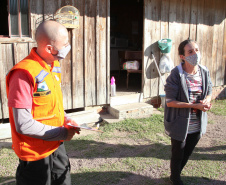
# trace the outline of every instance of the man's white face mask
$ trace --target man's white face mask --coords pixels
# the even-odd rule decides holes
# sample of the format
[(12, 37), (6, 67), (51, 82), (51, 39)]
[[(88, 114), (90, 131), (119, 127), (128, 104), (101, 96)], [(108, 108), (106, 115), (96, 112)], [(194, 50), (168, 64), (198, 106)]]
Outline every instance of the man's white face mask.
[(67, 55), (71, 49), (71, 45), (70, 44), (65, 47), (59, 50), (58, 49), (58, 53), (54, 55), (53, 53), (52, 55), (57, 57), (58, 59), (59, 60), (64, 59)]

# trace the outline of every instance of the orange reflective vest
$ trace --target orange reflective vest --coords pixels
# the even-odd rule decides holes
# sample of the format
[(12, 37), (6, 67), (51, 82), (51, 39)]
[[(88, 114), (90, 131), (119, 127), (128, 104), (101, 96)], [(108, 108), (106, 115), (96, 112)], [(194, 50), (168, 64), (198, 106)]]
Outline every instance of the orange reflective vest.
[[(9, 81), (12, 71), (16, 69), (20, 69), (24, 70), (32, 77), (34, 89), (31, 114), (32, 113), (34, 119), (44, 124), (54, 126), (61, 127), (64, 123), (64, 115), (63, 102), (61, 88), (61, 72), (60, 65), (58, 61), (54, 61), (52, 67), (48, 66), (36, 53), (36, 48), (33, 48), (30, 54), (23, 60), (14, 66), (7, 75), (6, 80), (6, 87), (7, 95), (8, 97), (9, 85)], [(34, 161), (42, 159), (48, 156), (52, 153), (58, 148), (61, 141), (46, 141), (19, 134), (16, 129), (13, 116), (13, 112), (11, 107), (9, 107), (9, 117), (11, 126), (12, 140), (13, 144), (12, 147), (17, 155), (21, 160), (28, 161)]]

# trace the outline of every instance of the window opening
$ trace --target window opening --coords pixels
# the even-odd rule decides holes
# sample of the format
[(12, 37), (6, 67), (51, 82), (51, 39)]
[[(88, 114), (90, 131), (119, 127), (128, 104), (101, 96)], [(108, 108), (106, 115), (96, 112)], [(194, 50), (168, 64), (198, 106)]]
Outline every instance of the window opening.
[(0, 33), (1, 37), (28, 37), (29, 35), (29, 21), (28, 0), (1, 0), (0, 3), (0, 14), (2, 22), (2, 25), (0, 29)]
[(8, 15), (7, 4), (7, 0), (1, 0), (0, 3), (0, 15), (1, 19), (0, 34), (2, 36), (7, 36), (9, 35), (8, 26)]

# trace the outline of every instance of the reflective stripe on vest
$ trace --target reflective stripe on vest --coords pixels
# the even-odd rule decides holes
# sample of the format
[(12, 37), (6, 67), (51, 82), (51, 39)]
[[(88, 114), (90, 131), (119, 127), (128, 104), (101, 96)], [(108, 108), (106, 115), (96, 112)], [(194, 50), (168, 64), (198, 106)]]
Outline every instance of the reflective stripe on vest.
[(43, 81), (44, 79), (49, 73), (44, 70), (43, 70), (34, 78), (36, 79), (36, 83), (39, 83)]
[(53, 68), (52, 72), (59, 73), (61, 73), (61, 68), (59, 67), (53, 67)]

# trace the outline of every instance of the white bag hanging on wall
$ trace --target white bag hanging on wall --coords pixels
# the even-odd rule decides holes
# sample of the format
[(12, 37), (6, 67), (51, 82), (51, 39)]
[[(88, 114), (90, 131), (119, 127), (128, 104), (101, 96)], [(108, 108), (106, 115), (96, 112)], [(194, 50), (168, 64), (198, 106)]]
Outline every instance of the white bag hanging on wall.
[(170, 73), (173, 68), (174, 68), (174, 64), (170, 56), (170, 53), (163, 53), (163, 55), (160, 60), (159, 69), (161, 73)]

